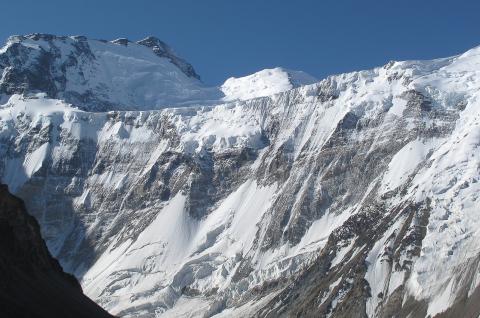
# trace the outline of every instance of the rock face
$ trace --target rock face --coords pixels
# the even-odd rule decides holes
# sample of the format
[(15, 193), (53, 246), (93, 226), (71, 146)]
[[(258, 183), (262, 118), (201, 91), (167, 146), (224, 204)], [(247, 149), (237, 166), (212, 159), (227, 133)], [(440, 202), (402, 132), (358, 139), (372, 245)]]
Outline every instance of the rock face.
[(200, 80), (200, 76), (197, 74), (192, 65), (176, 55), (174, 51), (165, 43), (157, 38), (151, 36), (137, 42), (138, 44), (146, 46), (152, 49), (154, 53), (160, 57), (164, 57), (168, 59), (173, 64), (179, 68), (183, 73), (189, 77), (195, 78)]
[[(86, 294), (110, 312), (121, 317), (238, 316), (374, 317), (477, 316), (480, 279), (479, 185), (480, 87), (480, 47), (458, 56), (430, 61), (392, 62), (380, 68), (330, 77), (320, 82), (264, 97), (200, 106), (141, 111), (91, 112), (74, 108), (58, 95), (54, 100), (47, 91), (5, 96), (0, 111), (0, 178), (25, 201), (30, 212), (37, 218), (50, 251), (58, 258), (65, 269), (80, 279)], [(119, 48), (130, 42), (116, 41)]]
[(0, 280), (0, 302), (2, 306), (2, 317), (108, 317), (112, 317), (92, 301), (83, 295), (80, 285), (72, 275), (64, 273), (58, 262), (50, 254), (45, 243), (41, 237), (39, 225), (33, 217), (27, 214), (22, 201), (9, 193), (6, 185), (0, 185), (0, 269), (1, 273)]

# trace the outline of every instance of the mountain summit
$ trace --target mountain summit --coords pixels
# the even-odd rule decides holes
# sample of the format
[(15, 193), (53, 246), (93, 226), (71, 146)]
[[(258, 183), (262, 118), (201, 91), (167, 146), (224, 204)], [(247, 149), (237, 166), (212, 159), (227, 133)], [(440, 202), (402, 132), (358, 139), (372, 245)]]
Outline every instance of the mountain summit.
[(0, 101), (14, 94), (45, 93), (48, 97), (62, 100), (86, 111), (133, 110), (150, 110), (171, 107), (182, 107), (190, 105), (210, 105), (220, 103), (224, 100), (242, 100), (279, 93), (299, 86), (312, 83), (317, 80), (302, 72), (287, 71), (280, 68), (262, 71), (240, 79), (231, 78), (220, 87), (208, 87), (203, 83), (191, 64), (178, 56), (168, 45), (157, 38), (151, 36), (135, 42), (122, 38), (111, 41), (87, 39), (83, 36), (58, 36), (47, 34), (31, 34), (23, 36), (11, 36), (0, 52)]
[(215, 100), (221, 98), (221, 93), (218, 89), (205, 86), (191, 65), (179, 57), (163, 42), (153, 37), (149, 37), (135, 43), (125, 39), (119, 39), (109, 42), (101, 40), (91, 40), (81, 36), (57, 36), (45, 34), (32, 34), (24, 36), (14, 36), (9, 38), (4, 48), (0, 49), (0, 94), (7, 95), (37, 92), (46, 93), (49, 98), (61, 99), (87, 111), (103, 111), (117, 109), (154, 109), (187, 103), (201, 103), (207, 100)]
[(272, 69), (266, 69), (247, 76), (238, 78), (232, 77), (226, 80), (224, 84), (220, 88), (225, 95), (224, 100), (245, 100), (253, 98), (273, 95), (302, 86), (318, 82), (318, 80), (304, 72), (288, 70), (280, 67)]

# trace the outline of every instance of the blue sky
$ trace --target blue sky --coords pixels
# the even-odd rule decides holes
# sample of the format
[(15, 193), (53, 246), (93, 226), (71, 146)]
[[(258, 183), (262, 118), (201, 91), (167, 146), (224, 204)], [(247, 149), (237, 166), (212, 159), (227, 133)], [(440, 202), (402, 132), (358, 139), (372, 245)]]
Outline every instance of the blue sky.
[(3, 43), (9, 35), (39, 32), (67, 35), (80, 34), (94, 38), (111, 39), (122, 37), (136, 40), (152, 34), (168, 43), (183, 57), (192, 63), (207, 84), (219, 84), (230, 76), (243, 76), (265, 68), (278, 66), (305, 71), (319, 78), (332, 74), (368, 68), (384, 64), (390, 60), (425, 59), (454, 55), (480, 44), (480, 1), (460, 0), (404, 0), (400, 1), (380, 0), (235, 0), (133, 0), (129, 1), (91, 0), (76, 1), (66, 0), (4, 0), (2, 4), (0, 19), (0, 39)]

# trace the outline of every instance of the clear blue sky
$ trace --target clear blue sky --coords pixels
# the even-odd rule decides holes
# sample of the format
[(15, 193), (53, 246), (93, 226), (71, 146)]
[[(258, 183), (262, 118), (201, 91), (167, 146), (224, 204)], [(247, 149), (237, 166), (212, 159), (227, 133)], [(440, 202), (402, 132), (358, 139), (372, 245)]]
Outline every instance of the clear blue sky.
[(423, 59), (453, 55), (480, 44), (480, 1), (476, 0), (376, 0), (164, 0), (95, 0), (3, 0), (0, 17), (0, 39), (3, 43), (10, 34), (24, 34), (37, 32), (67, 35), (80, 34), (93, 38), (112, 39), (125, 36), (133, 41), (153, 34), (168, 43), (183, 57), (192, 63), (207, 84), (219, 84), (230, 76), (241, 76), (266, 68), (278, 66), (305, 71), (319, 78), (336, 73), (369, 68), (386, 63), (390, 60)]

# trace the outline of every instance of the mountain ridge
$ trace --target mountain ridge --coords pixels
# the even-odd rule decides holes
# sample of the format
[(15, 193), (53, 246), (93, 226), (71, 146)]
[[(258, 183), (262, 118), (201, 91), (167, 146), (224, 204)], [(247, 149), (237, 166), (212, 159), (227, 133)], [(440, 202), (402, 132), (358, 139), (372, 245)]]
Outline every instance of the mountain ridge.
[(38, 219), (49, 248), (67, 270), (79, 277), (86, 293), (111, 313), (124, 317), (229, 316), (391, 317), (396, 312), (400, 317), (453, 316), (467, 303), (466, 312), (480, 314), (475, 306), (479, 283), (478, 224), (478, 160), (480, 64), (479, 47), (454, 57), (425, 61), (392, 62), (374, 69), (331, 76), (319, 82), (263, 97), (195, 106), (142, 111), (116, 110), (105, 112), (82, 111), (60, 99), (51, 99), (46, 94), (13, 95), (0, 106), (0, 177), (26, 201), (28, 209)]
[[(9, 37), (6, 44), (0, 51), (0, 70), (2, 74), (0, 81), (0, 93), (4, 98), (13, 94), (39, 92), (46, 93), (48, 97), (63, 100), (87, 111), (132, 110), (151, 110), (164, 108), (219, 104), (227, 100), (241, 100), (278, 93), (301, 85), (313, 83), (315, 79), (306, 73), (294, 71), (264, 70), (243, 78), (236, 79), (232, 78), (220, 87), (210, 87), (201, 82), (192, 65), (177, 55), (167, 44), (152, 35), (136, 42), (123, 38), (110, 41), (102, 40), (91, 40), (84, 36), (61, 36), (36, 33), (31, 35)], [(255, 93), (249, 94), (245, 92), (257, 79), (264, 85), (255, 89)], [(269, 79), (271, 71), (276, 71), (277, 76)], [(236, 88), (228, 84), (235, 80)]]

